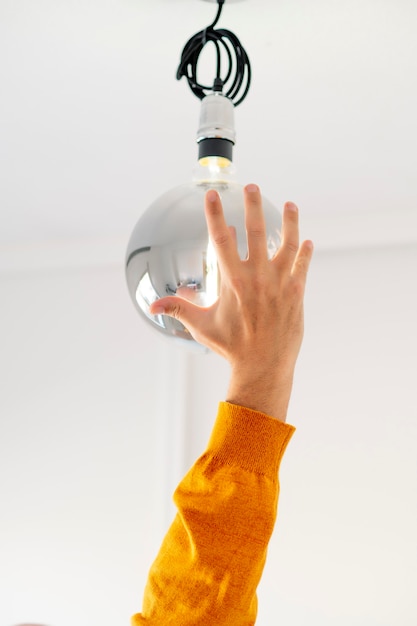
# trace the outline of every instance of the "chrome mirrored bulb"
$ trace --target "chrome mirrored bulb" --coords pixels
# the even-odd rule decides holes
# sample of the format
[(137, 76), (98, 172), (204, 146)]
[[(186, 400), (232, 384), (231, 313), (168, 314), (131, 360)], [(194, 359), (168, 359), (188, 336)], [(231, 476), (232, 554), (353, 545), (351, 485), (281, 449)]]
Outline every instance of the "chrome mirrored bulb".
[[(199, 158), (193, 181), (170, 190), (155, 201), (138, 221), (129, 241), (126, 258), (126, 273), (128, 288), (134, 304), (139, 313), (154, 329), (186, 346), (206, 350), (194, 340), (187, 328), (176, 319), (163, 315), (152, 315), (149, 310), (151, 304), (160, 298), (170, 295), (186, 298), (201, 306), (210, 306), (218, 299), (220, 288), (220, 276), (214, 249), (209, 239), (204, 212), (205, 193), (210, 189), (214, 189), (219, 193), (228, 225), (235, 228), (239, 255), (244, 260), (247, 256), (247, 247), (244, 211), (243, 186), (235, 181), (232, 155), (235, 138), (233, 101), (218, 92), (207, 95), (201, 102), (200, 117), (197, 135)], [(279, 213), (267, 199), (263, 198), (263, 208), (266, 222), (268, 254), (271, 258), (279, 247), (281, 219)]]
[[(153, 328), (163, 335), (191, 347), (199, 346), (181, 322), (168, 316), (150, 314), (149, 307), (153, 302), (167, 295), (177, 295), (192, 300), (196, 305), (209, 306), (219, 297), (220, 279), (216, 256), (208, 235), (204, 211), (204, 198), (208, 189), (216, 189), (220, 195), (227, 223), (235, 228), (239, 255), (243, 260), (248, 256), (244, 215), (243, 186), (232, 180), (230, 163), (225, 159), (217, 157), (204, 158), (194, 181), (175, 188), (162, 195), (150, 206), (136, 224), (128, 245), (126, 259), (126, 276), (129, 291), (134, 304), (140, 315)], [(281, 219), (279, 213), (267, 199), (263, 198), (263, 208), (266, 222), (268, 254), (271, 258), (279, 247)]]

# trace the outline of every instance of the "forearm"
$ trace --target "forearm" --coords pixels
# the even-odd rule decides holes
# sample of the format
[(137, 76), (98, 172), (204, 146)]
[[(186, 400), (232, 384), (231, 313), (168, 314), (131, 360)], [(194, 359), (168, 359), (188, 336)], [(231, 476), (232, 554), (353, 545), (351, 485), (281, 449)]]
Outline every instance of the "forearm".
[(256, 615), (256, 591), (264, 566), (267, 547), (275, 522), (279, 489), (278, 472), (280, 461), (294, 429), (270, 417), (245, 408), (222, 403), (216, 423), (207, 449), (177, 488), (174, 499), (179, 512), (165, 539), (158, 556), (151, 569), (145, 594), (142, 614), (133, 617), (133, 626), (194, 626), (198, 624), (215, 624), (219, 626), (245, 626), (253, 623)]

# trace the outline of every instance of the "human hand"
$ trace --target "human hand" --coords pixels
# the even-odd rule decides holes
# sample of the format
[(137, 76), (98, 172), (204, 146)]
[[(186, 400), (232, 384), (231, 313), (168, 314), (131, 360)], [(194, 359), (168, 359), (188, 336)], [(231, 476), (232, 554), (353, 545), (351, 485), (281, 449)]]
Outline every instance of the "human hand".
[(255, 185), (248, 185), (244, 191), (245, 217), (248, 245), (248, 258), (240, 260), (233, 231), (226, 224), (220, 199), (214, 189), (206, 193), (205, 210), (209, 234), (216, 252), (221, 278), (219, 299), (210, 307), (200, 307), (178, 296), (165, 297), (152, 304), (150, 313), (170, 315), (180, 320), (198, 342), (202, 343), (228, 360), (232, 369), (228, 400), (272, 415), (284, 421), (291, 391), (293, 374), (303, 335), (303, 299), (307, 273), (313, 250), (312, 242), (306, 241), (299, 245), (298, 208), (292, 203), (285, 203), (283, 217), (281, 246), (273, 258), (268, 260), (265, 225), (259, 188)]

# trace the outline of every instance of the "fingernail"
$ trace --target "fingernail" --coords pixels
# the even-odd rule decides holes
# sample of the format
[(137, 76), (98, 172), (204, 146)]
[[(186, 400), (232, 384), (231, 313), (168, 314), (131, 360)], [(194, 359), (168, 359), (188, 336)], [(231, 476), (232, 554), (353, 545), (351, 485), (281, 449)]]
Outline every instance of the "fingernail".
[(250, 184), (246, 186), (246, 191), (250, 193), (255, 193), (259, 192), (259, 188), (257, 185), (253, 184)]
[(216, 191), (214, 190), (209, 190), (206, 195), (207, 200), (212, 203), (216, 202), (218, 197), (218, 195)]
[(297, 212), (298, 209), (296, 205), (292, 202), (286, 202), (286, 204), (285, 205), (287, 210), (293, 212)]

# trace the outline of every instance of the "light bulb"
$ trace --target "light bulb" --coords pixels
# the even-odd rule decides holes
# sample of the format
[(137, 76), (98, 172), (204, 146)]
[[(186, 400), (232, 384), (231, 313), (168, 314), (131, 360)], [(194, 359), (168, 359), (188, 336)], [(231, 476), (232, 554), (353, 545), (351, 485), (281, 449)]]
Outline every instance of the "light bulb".
[[(167, 295), (177, 295), (191, 300), (197, 305), (208, 306), (214, 303), (219, 296), (220, 280), (219, 271), (213, 246), (209, 240), (204, 212), (204, 197), (209, 188), (219, 192), (227, 224), (235, 228), (239, 255), (243, 260), (248, 256), (244, 215), (243, 186), (235, 181), (235, 170), (230, 160), (232, 144), (230, 126), (220, 130), (217, 121), (212, 132), (207, 121), (207, 103), (218, 119), (220, 110), (214, 98), (228, 99), (220, 95), (213, 95), (208, 103), (203, 101), (198, 137), (200, 148), (200, 158), (192, 181), (172, 189), (161, 196), (147, 209), (135, 226), (128, 245), (126, 257), (126, 275), (129, 292), (136, 308), (142, 317), (153, 328), (163, 335), (191, 348), (200, 348), (186, 327), (178, 320), (168, 316), (151, 314), (149, 308), (153, 302)], [(264, 196), (263, 207), (266, 225), (268, 254), (271, 258), (278, 248), (280, 241), (280, 214)], [(219, 154), (206, 154), (214, 151)], [(223, 112), (220, 117), (226, 119)], [(209, 136), (215, 132), (217, 136)]]

